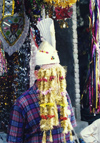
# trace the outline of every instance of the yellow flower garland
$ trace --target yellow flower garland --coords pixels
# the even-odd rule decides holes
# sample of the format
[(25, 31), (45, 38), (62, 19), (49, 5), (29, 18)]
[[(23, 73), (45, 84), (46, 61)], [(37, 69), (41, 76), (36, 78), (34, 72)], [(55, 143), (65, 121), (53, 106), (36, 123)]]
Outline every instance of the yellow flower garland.
[[(65, 134), (69, 132), (70, 132), (71, 135), (72, 126), (69, 118), (68, 117), (68, 104), (66, 95), (66, 86), (65, 71), (63, 67), (59, 65), (48, 69), (43, 69), (41, 68), (38, 73), (38, 79), (47, 79), (46, 83), (44, 80), (38, 80), (38, 86), (40, 93), (39, 99), (40, 109), (40, 117), (41, 115), (40, 128), (42, 132), (43, 130), (43, 136), (42, 143), (46, 143), (46, 131), (50, 131), (50, 139), (51, 143), (53, 141), (52, 136), (51, 130), (53, 129), (53, 126), (58, 126), (59, 124), (58, 114), (57, 105), (60, 105), (61, 107), (60, 116), (61, 122), (61, 126), (63, 129), (63, 133)], [(61, 94), (61, 93), (65, 93), (65, 94)], [(54, 78), (49, 78), (52, 77)], [(49, 91), (51, 92), (46, 92)], [(47, 94), (42, 94), (45, 93)], [(51, 90), (49, 89), (53, 89)], [(71, 137), (72, 139), (72, 136)]]
[(77, 2), (77, 0), (43, 0), (46, 2), (50, 4), (50, 5), (54, 5), (56, 8), (58, 6), (63, 8), (67, 7), (71, 7), (73, 4)]

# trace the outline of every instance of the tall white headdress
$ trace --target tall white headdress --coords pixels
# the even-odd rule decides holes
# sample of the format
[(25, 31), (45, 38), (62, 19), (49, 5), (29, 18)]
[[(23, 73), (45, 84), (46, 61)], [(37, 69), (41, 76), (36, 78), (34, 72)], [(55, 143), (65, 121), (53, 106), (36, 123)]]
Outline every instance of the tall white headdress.
[(40, 34), (42, 37), (43, 42), (40, 45), (38, 51), (37, 49), (36, 58), (36, 65), (41, 65), (55, 63), (60, 63), (60, 62), (57, 51), (56, 50), (56, 45), (55, 34), (54, 23), (52, 19), (51, 18), (48, 18), (44, 19), (39, 22), (38, 22), (37, 26), (38, 30), (39, 28)]

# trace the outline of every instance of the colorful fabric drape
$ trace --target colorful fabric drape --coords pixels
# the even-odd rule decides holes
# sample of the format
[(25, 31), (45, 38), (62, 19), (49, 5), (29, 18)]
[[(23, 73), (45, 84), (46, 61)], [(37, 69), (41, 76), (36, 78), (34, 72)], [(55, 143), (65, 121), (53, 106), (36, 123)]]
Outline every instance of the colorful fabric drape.
[(0, 76), (3, 76), (6, 72), (7, 74), (7, 62), (5, 58), (5, 54), (3, 48), (3, 46), (1, 40), (0, 41)]
[[(91, 42), (90, 59), (89, 68), (87, 82), (86, 90), (87, 92), (87, 96), (89, 96), (89, 101), (90, 113), (92, 113), (96, 114), (100, 113), (100, 57), (99, 40), (99, 26), (100, 22), (99, 21), (100, 17), (99, 14), (100, 8), (100, 4), (99, 0), (90, 0), (89, 8), (90, 12), (89, 22), (89, 26), (91, 37)], [(84, 95), (84, 91), (82, 96), (83, 97)]]

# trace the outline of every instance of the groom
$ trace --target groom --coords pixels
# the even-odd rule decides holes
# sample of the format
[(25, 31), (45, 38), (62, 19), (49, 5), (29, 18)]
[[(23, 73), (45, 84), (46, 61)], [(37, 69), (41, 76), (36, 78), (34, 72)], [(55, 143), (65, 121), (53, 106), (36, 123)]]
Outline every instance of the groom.
[(8, 143), (51, 143), (49, 142), (58, 143), (74, 143), (74, 141), (72, 137), (72, 133), (73, 127), (77, 126), (76, 125), (76, 122), (74, 114), (72, 107), (70, 98), (66, 90), (66, 73), (64, 69), (60, 64), (60, 61), (56, 50), (49, 42), (45, 41), (43, 41), (40, 46), (36, 54), (36, 62), (35, 71), (34, 73), (36, 77), (36, 80), (33, 86), (19, 97), (14, 104), (11, 111), (9, 124), (8, 129), (8, 134), (7, 139)]

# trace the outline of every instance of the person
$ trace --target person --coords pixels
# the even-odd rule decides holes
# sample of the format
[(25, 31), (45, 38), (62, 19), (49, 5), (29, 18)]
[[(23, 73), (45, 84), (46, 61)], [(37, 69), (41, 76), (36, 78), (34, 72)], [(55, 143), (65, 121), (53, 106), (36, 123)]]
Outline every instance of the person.
[(36, 64), (34, 73), (36, 77), (36, 79), (33, 86), (23, 93), (16, 101), (13, 106), (11, 111), (9, 124), (8, 129), (7, 139), (8, 143), (51, 143), (49, 142), (58, 143), (70, 143), (74, 142), (72, 137), (72, 133), (73, 127), (77, 126), (76, 125), (76, 122), (70, 98), (66, 90), (66, 73), (63, 67), (64, 66), (61, 66), (58, 54), (56, 50), (48, 41), (44, 40), (40, 45), (38, 51), (37, 49), (36, 58)]
[(100, 141), (100, 128), (99, 123), (100, 125), (100, 119), (98, 119), (96, 120), (88, 126), (81, 131), (80, 134), (81, 138), (86, 142), (84, 143), (99, 143)]

